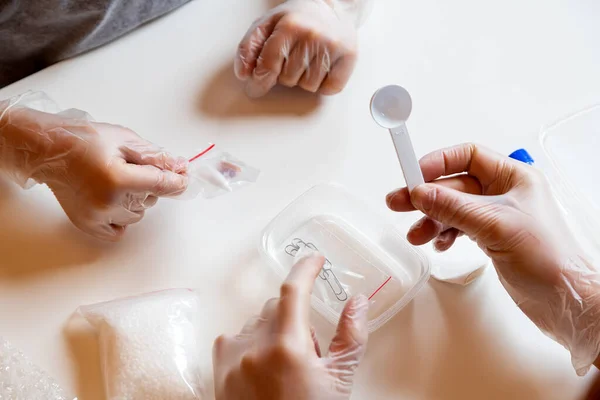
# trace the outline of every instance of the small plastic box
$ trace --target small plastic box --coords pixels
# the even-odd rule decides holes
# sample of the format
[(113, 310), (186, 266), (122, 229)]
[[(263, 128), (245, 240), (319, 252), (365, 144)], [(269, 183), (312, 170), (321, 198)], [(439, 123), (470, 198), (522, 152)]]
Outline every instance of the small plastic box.
[(424, 254), (410, 245), (396, 229), (381, 216), (372, 211), (340, 186), (329, 184), (313, 187), (298, 198), (279, 214), (265, 229), (260, 247), (262, 253), (280, 277), (285, 278), (293, 265), (296, 254), (305, 247), (318, 251), (326, 257), (326, 262), (315, 284), (312, 296), (312, 307), (333, 324), (337, 323), (348, 298), (361, 293), (369, 298), (370, 304), (368, 325), (370, 333), (379, 328), (412, 300), (430, 277), (430, 265)]
[(540, 139), (546, 158), (545, 171), (562, 206), (572, 227), (586, 249), (596, 255), (600, 254), (600, 237), (597, 233), (600, 228), (600, 186), (598, 182), (600, 170), (600, 105), (597, 105), (576, 113), (542, 130)]

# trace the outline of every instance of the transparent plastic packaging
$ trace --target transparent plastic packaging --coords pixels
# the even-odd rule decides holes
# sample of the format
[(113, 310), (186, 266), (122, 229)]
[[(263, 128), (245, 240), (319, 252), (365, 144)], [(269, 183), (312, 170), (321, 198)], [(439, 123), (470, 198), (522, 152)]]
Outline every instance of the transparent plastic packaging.
[[(597, 233), (600, 228), (600, 189), (597, 183), (598, 162), (597, 154), (600, 149), (600, 139), (597, 133), (600, 126), (600, 106), (594, 106), (574, 114), (541, 130), (540, 142), (545, 158), (539, 154), (528, 158), (519, 153), (519, 159), (539, 167), (546, 173), (553, 192), (549, 196), (555, 195), (559, 205), (551, 219), (559, 222), (554, 228), (547, 226), (547, 231), (556, 231), (562, 237), (557, 245), (568, 258), (563, 262), (561, 274), (562, 288), (557, 293), (561, 298), (550, 298), (538, 300), (542, 306), (535, 322), (540, 328), (570, 351), (573, 365), (578, 375), (584, 376), (598, 356), (598, 334), (600, 327), (597, 322), (598, 297), (595, 293), (600, 284), (600, 239)], [(520, 301), (520, 306), (536, 303)], [(543, 307), (551, 307), (544, 312)]]
[(197, 318), (199, 310), (198, 298), (193, 290), (183, 289), (173, 289), (81, 307), (79, 311), (98, 332), (102, 367), (107, 400), (194, 400), (203, 398), (203, 383), (200, 372), (201, 367), (198, 343), (199, 331)]
[(230, 154), (219, 149), (212, 143), (208, 147), (197, 152), (189, 158), (188, 177), (189, 177), (188, 188), (179, 198), (186, 199), (193, 199), (199, 195), (205, 198), (213, 198), (233, 191), (257, 180), (260, 173), (257, 169), (247, 165)]
[(291, 268), (298, 253), (306, 249), (317, 250), (327, 258), (313, 292), (312, 304), (315, 309), (333, 324), (337, 324), (346, 301), (354, 295), (363, 294), (368, 297), (370, 304), (368, 325), (371, 332), (379, 328), (414, 298), (429, 277), (430, 267), (427, 258), (418, 250), (409, 245), (400, 233), (382, 217), (348, 193), (341, 186), (329, 184), (314, 187), (301, 196), (277, 216), (264, 231), (260, 247), (261, 252), (278, 275), (284, 278)]
[(540, 136), (541, 145), (545, 154), (545, 159), (540, 160), (542, 168), (548, 177), (573, 229), (587, 251), (597, 257), (600, 253), (600, 237), (597, 233), (600, 228), (600, 186), (597, 182), (600, 169), (600, 162), (597, 155), (600, 150), (600, 136), (598, 131), (600, 127), (600, 105), (596, 105), (572, 115), (543, 129)]
[(73, 399), (73, 396), (67, 396), (64, 391), (54, 379), (38, 366), (33, 363), (24, 353), (8, 341), (0, 337), (0, 400), (64, 400)]

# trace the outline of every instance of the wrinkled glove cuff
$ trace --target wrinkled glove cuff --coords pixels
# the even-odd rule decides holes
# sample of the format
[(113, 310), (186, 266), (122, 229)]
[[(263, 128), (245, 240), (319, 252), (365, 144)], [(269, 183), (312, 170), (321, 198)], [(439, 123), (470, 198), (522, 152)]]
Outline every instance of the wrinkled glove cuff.
[(372, 9), (375, 0), (325, 0), (334, 10), (339, 15), (350, 19), (356, 27), (362, 26), (368, 17)]
[[(36, 185), (36, 181), (32, 178), (33, 172), (38, 168), (41, 155), (32, 150), (35, 146), (33, 142), (39, 143), (39, 135), (34, 135), (27, 129), (20, 130), (19, 125), (12, 122), (11, 114), (18, 110), (28, 109), (53, 114), (61, 113), (61, 108), (43, 92), (29, 91), (0, 102), (0, 171), (23, 188), (28, 189)], [(25, 119), (21, 115), (19, 119)]]

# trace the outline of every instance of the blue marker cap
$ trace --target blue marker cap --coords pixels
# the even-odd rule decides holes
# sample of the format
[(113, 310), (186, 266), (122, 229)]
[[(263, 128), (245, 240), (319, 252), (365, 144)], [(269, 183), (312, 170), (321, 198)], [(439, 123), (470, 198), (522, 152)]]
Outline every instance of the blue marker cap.
[(534, 160), (528, 152), (524, 149), (518, 149), (509, 155), (509, 157), (527, 164), (532, 165), (534, 164)]

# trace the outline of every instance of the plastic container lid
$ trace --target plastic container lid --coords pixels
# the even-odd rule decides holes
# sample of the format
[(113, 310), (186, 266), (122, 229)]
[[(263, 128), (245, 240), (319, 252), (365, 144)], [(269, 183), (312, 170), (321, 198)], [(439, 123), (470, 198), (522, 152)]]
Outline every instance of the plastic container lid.
[(600, 249), (600, 235), (596, 234), (600, 226), (600, 187), (597, 182), (600, 169), (600, 104), (577, 113), (544, 129), (541, 134), (541, 143), (548, 162), (546, 172), (575, 232), (589, 249), (597, 253)]
[(312, 307), (333, 324), (337, 323), (347, 300), (353, 296), (361, 293), (369, 298), (370, 306), (368, 318), (369, 332), (375, 331), (411, 301), (429, 278), (430, 266), (424, 254), (410, 245), (395, 227), (339, 186), (330, 184), (316, 186), (306, 192), (284, 209), (265, 229), (260, 247), (261, 252), (278, 275), (284, 279), (294, 263), (296, 254), (305, 247), (318, 251), (326, 257), (326, 262), (316, 283), (312, 296)]

